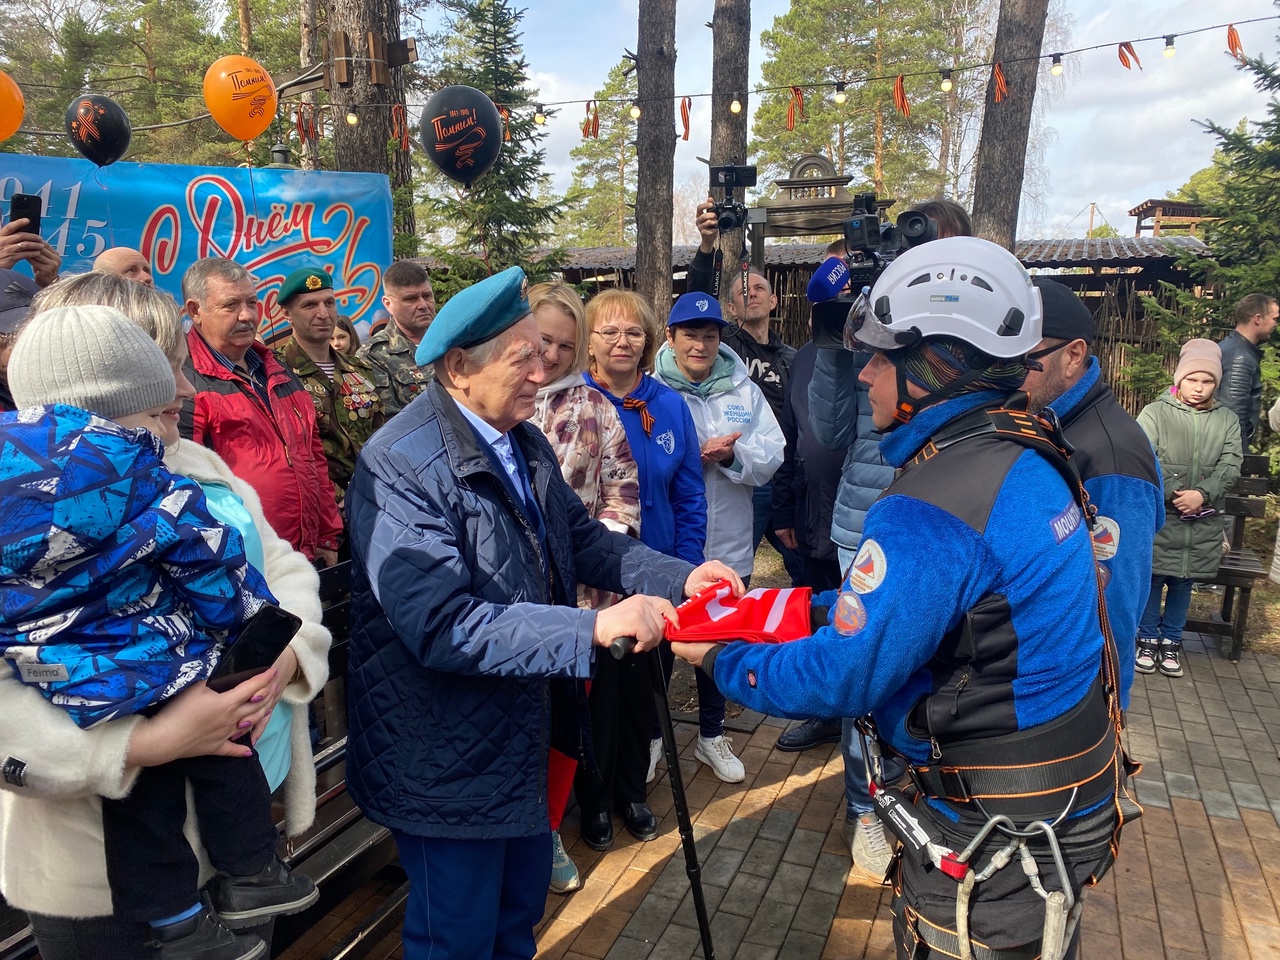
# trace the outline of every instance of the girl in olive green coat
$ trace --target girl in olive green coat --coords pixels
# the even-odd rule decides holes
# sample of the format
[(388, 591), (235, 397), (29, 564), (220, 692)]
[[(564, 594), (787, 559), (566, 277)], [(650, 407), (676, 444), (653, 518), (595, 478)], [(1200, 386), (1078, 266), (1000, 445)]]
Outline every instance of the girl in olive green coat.
[(1226, 494), (1239, 476), (1242, 454), (1239, 419), (1235, 413), (1215, 400), (1214, 393), (1222, 377), (1220, 349), (1215, 342), (1195, 338), (1183, 345), (1172, 394), (1165, 394), (1142, 410), (1137, 420), (1151, 439), (1162, 471), (1167, 518), (1154, 543), (1151, 592), (1139, 625), (1136, 668), (1141, 673), (1161, 672), (1172, 677), (1182, 676), (1181, 643), (1194, 580), (1208, 580), (1216, 576), (1223, 550), (1222, 511)]

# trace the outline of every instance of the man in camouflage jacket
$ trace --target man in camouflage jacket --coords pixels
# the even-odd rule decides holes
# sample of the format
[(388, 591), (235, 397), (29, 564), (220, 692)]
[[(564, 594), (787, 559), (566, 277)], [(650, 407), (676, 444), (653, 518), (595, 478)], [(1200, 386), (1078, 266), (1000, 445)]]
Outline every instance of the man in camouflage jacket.
[(417, 396), (432, 379), (429, 368), (419, 368), (414, 357), (418, 345), (435, 316), (435, 300), (428, 274), (421, 266), (410, 261), (400, 261), (387, 268), (383, 278), (383, 304), (392, 317), (382, 330), (370, 337), (356, 354), (372, 368), (376, 387), (388, 417), (395, 414)]

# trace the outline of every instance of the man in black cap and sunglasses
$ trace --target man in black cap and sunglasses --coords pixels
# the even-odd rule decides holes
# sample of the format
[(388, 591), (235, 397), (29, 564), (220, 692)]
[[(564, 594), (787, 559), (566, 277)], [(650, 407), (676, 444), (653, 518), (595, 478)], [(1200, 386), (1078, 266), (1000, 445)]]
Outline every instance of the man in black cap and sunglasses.
[(1150, 442), (1136, 420), (1123, 409), (1101, 375), (1099, 361), (1090, 350), (1096, 335), (1096, 318), (1071, 288), (1049, 277), (1035, 277), (1033, 282), (1040, 291), (1043, 305), (1043, 340), (1027, 357), (1038, 361), (1042, 369), (1030, 371), (1022, 388), (1029, 394), (1031, 410), (1053, 410), (1062, 424), (1064, 437), (1074, 446), (1072, 459), (1099, 514), (1094, 533), (1094, 551), (1104, 570), (1106, 607), (1119, 650), (1122, 707), (1127, 708), (1134, 667), (1134, 648), (1138, 622), (1150, 589), (1153, 539), (1165, 521), (1161, 476)]

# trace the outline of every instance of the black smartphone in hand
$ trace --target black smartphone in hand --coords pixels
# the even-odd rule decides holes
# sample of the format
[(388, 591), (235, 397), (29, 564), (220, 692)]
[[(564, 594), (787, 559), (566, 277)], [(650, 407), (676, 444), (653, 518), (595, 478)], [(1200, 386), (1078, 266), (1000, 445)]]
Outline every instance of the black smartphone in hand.
[(301, 619), (275, 605), (265, 605), (249, 620), (234, 643), (226, 650), (207, 682), (208, 687), (216, 692), (224, 692), (270, 668), (283, 652), (302, 624)]
[(43, 201), (39, 195), (17, 193), (13, 195), (10, 204), (10, 222), (21, 219), (26, 219), (30, 222), (23, 228), (23, 232), (40, 235)]

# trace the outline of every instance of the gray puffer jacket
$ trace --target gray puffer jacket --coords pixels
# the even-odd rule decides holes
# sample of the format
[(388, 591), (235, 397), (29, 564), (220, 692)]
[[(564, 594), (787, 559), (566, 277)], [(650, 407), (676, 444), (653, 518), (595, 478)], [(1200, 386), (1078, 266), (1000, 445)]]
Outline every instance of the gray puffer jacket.
[(874, 428), (866, 386), (857, 379), (869, 356), (842, 350), (819, 349), (809, 387), (809, 418), (815, 436), (822, 444), (835, 449), (848, 447), (832, 517), (831, 539), (838, 546), (853, 552), (860, 542), (866, 512), (893, 479), (894, 470), (880, 455), (881, 433)]

